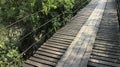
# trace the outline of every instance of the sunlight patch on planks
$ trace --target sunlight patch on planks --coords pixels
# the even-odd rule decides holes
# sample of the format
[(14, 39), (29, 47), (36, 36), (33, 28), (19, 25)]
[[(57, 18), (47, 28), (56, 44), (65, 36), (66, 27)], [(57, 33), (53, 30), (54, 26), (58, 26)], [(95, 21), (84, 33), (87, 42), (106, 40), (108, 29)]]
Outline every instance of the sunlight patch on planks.
[(107, 0), (99, 0), (99, 3), (98, 4), (92, 13), (87, 21), (83, 26), (79, 32), (78, 33), (76, 37), (69, 47), (64, 55), (58, 63), (56, 67), (86, 67), (87, 65), (87, 63), (91, 53), (93, 44), (96, 36), (97, 31), (103, 15), (104, 10)]

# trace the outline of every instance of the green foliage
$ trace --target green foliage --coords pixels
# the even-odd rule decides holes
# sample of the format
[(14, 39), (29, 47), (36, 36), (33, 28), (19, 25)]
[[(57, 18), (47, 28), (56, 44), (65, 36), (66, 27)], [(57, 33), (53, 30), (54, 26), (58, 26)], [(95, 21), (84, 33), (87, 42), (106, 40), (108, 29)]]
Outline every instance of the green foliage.
[[(18, 48), (17, 45), (14, 44), (16, 40), (17, 40), (18, 38), (17, 38), (21, 34), (16, 32), (15, 30), (13, 31), (13, 29), (9, 29), (7, 30), (7, 29), (0, 30), (1, 32), (0, 35), (2, 36), (0, 37), (0, 67), (6, 67), (4, 65), (6, 65), (12, 61), (15, 61), (16, 62), (18, 61), (16, 58), (19, 56)], [(3, 27), (2, 27), (3, 28)], [(19, 61), (20, 61), (20, 60)]]
[(69, 10), (73, 8), (75, 0), (50, 0), (46, 1), (43, 1), (42, 3), (43, 11), (42, 9), (43, 13), (48, 14), (49, 13), (51, 9), (56, 9), (62, 6), (65, 6), (63, 7), (67, 10), (68, 9)]
[[(0, 0), (0, 28), (1, 26), (0, 33), (1, 31), (0, 36), (0, 67), (6, 67), (11, 61), (15, 61), (12, 63), (16, 65), (11, 65), (8, 67), (19, 67), (19, 64), (21, 64), (23, 60), (19, 58), (17, 58), (20, 54), (22, 52), (27, 48), (33, 43), (40, 39), (40, 38), (51, 30), (53, 29), (52, 33), (51, 33), (43, 38), (43, 42), (47, 39), (55, 32), (63, 26), (70, 20), (73, 15), (72, 12), (73, 12), (82, 5), (80, 4), (84, 2), (87, 0)], [(20, 20), (22, 18), (24, 18), (24, 19), (21, 21), (20, 21), (11, 27), (9, 28), (4, 28), (7, 26), (15, 22), (16, 21)], [(51, 19), (53, 19), (52, 21), (44, 26), (37, 30), (35, 30), (37, 28), (46, 22), (47, 22)], [(33, 31), (34, 29), (35, 32), (23, 39), (19, 41), (19, 39), (23, 37), (30, 32)], [(28, 52), (24, 55), (31, 56), (31, 54), (32, 50)], [(67, 11), (67, 13), (63, 13), (66, 11)], [(59, 15), (61, 16), (57, 17)], [(59, 14), (63, 14), (61, 15)], [(26, 17), (27, 15), (28, 17)]]

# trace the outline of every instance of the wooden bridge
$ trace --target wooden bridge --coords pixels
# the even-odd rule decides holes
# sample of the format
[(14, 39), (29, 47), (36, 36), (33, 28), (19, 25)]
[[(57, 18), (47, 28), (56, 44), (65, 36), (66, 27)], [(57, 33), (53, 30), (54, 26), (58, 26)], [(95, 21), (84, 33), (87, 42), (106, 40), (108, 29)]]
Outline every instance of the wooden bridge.
[(84, 8), (74, 17), (72, 18), (71, 22), (59, 30), (46, 42), (36, 51), (34, 55), (27, 60), (22, 66), (23, 67), (120, 67), (120, 36), (118, 20), (116, 7), (115, 2), (115, 0), (91, 0), (91, 2)]

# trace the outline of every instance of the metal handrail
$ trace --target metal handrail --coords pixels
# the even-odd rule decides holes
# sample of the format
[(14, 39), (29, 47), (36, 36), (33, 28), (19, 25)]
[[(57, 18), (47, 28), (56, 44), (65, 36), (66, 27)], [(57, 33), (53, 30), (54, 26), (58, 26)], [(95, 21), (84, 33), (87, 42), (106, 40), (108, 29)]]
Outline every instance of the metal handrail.
[[(60, 14), (57, 17), (53, 18), (47, 22), (40, 26), (34, 30), (30, 32), (18, 40), (16, 43), (17, 43), (18, 41), (21, 41), (22, 39), (26, 38), (28, 35), (30, 35), (33, 33), (38, 29), (46, 25), (46, 24), (50, 23), (54, 19), (61, 16), (62, 15), (67, 13), (70, 13), (68, 11), (64, 11), (62, 14)], [(28, 48), (20, 54), (20, 56), (19, 56), (15, 59), (19, 58), (24, 55), (25, 52), (27, 52), (29, 49), (32, 48), (35, 44), (38, 43), (40, 40), (32, 44), (31, 46), (28, 47)], [(80, 8), (83, 7), (89, 0), (86, 0), (84, 3), (83, 2), (81, 6), (79, 6), (80, 7), (72, 12), (72, 14), (77, 12)], [(45, 36), (52, 31), (49, 32), (46, 34), (43, 37)], [(12, 25), (8, 26), (9, 28), (10, 26), (14, 25), (13, 23)], [(14, 62), (12, 62), (10, 64), (13, 64)], [(20, 20), (21, 21), (22, 19)], [(34, 15), (34, 14), (33, 14)], [(27, 16), (28, 17), (28, 16)], [(16, 24), (16, 23), (15, 24)]]

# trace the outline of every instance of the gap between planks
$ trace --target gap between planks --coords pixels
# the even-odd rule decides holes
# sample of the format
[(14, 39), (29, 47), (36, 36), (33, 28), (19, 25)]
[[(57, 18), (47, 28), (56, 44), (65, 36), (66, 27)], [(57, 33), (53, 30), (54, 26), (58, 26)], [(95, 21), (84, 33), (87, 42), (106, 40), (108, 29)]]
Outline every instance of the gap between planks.
[[(85, 23), (81, 29), (78, 33), (76, 37), (72, 43), (71, 44), (67, 51), (60, 61), (58, 63), (56, 67), (79, 67), (79, 66), (83, 67), (84, 64), (84, 67), (87, 66), (87, 63), (84, 63), (89, 61), (87, 60), (90, 56), (91, 48), (92, 48), (92, 44), (93, 44), (95, 39), (96, 33), (98, 29), (102, 16), (102, 15), (104, 11), (104, 10), (107, 0), (100, 0), (98, 4), (89, 18), (86, 23)], [(80, 60), (83, 60), (83, 58), (86, 60), (82, 61)], [(78, 64), (83, 63), (80, 65)], [(90, 52), (88, 52), (89, 50)]]

